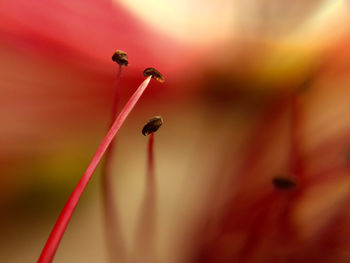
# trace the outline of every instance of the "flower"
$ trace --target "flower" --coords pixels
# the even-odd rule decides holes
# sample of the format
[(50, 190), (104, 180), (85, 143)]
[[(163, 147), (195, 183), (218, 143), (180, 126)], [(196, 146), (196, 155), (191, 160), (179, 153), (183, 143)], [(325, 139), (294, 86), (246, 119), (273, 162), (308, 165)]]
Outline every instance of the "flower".
[[(349, 221), (345, 206), (349, 191), (348, 166), (348, 71), (347, 64), (349, 32), (344, 14), (348, 11), (345, 1), (272, 1), (267, 4), (261, 1), (203, 3), (189, 8), (189, 17), (194, 16), (188, 28), (179, 26), (171, 17), (184, 17), (182, 9), (158, 13), (151, 2), (141, 11), (127, 8), (118, 2), (102, 1), (45, 2), (16, 1), (1, 3), (0, 30), (2, 60), (1, 64), (3, 111), (1, 160), (3, 164), (1, 202), (10, 207), (4, 211), (13, 211), (11, 218), (26, 218), (13, 231), (14, 222), (2, 224), (14, 239), (6, 242), (7, 252), (2, 260), (7, 262), (35, 260), (59, 211), (105, 129), (116, 70), (109, 58), (116, 48), (128, 51), (131, 66), (123, 72), (121, 86), (123, 90), (122, 99), (126, 99), (142, 76), (141, 71), (149, 66), (158, 68), (166, 77), (165, 87), (151, 90), (135, 111), (119, 137), (115, 164), (117, 199), (128, 252), (133, 255), (132, 239), (143, 194), (145, 157), (143, 149), (145, 142), (139, 128), (148, 117), (160, 114), (167, 120), (155, 144), (156, 172), (158, 195), (157, 254), (159, 261), (188, 262), (311, 262), (346, 262), (349, 258), (347, 251)], [(56, 258), (57, 262), (106, 261), (98, 195), (96, 178), (69, 228)], [(279, 176), (295, 179), (296, 186), (289, 189), (275, 189), (272, 180)], [(29, 239), (32, 245), (15, 255), (11, 252)], [(40, 205), (54, 211), (55, 216), (35, 211)], [(155, 21), (149, 22), (143, 13), (152, 14)], [(25, 206), (32, 213), (24, 213)]]

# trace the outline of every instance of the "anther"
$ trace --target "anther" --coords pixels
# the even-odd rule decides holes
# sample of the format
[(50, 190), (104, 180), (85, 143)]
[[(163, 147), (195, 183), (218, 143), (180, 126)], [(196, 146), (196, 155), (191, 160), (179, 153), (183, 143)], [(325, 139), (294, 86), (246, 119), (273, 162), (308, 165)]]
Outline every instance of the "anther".
[(165, 80), (163, 76), (160, 72), (153, 68), (146, 68), (143, 72), (143, 76), (145, 77), (152, 76), (152, 78), (162, 83), (162, 82), (166, 81)]
[(277, 176), (272, 179), (272, 182), (275, 188), (285, 190), (287, 190), (295, 188), (297, 184), (296, 185), (296, 181), (292, 178), (288, 176)]
[(112, 60), (121, 66), (127, 66), (128, 64), (128, 57), (127, 53), (121, 50), (116, 50), (112, 57)]
[(142, 134), (145, 136), (150, 135), (152, 133), (157, 131), (163, 123), (163, 120), (161, 116), (156, 116), (152, 118), (151, 118), (143, 128), (142, 130)]

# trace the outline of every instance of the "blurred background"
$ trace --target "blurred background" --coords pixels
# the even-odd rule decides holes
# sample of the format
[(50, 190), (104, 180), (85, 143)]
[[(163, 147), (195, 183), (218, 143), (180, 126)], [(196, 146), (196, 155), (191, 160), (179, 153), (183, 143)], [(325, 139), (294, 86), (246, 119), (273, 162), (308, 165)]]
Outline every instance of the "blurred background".
[[(127, 51), (130, 65), (124, 68), (119, 83), (120, 101), (123, 105), (143, 80), (142, 71), (148, 67), (156, 67), (166, 78), (164, 85), (153, 81), (119, 132), (113, 162), (113, 188), (128, 262), (155, 262), (149, 258), (141, 258), (134, 246), (135, 232), (145, 188), (147, 138), (141, 135), (142, 126), (152, 117), (161, 114), (165, 123), (155, 135), (156, 206), (157, 210), (155, 252), (156, 262), (350, 262), (350, 214), (346, 205), (350, 199), (350, 103), (350, 33), (349, 0), (219, 0), (165, 0), (52, 0), (48, 1), (0, 0), (0, 262), (13, 263), (36, 262), (58, 215), (95, 152), (109, 125), (118, 68), (111, 58), (116, 49)], [(81, 199), (58, 249), (54, 262), (109, 262), (104, 226), (100, 169), (98, 168)], [(282, 175), (296, 183), (294, 189), (280, 190), (273, 186), (272, 179)]]

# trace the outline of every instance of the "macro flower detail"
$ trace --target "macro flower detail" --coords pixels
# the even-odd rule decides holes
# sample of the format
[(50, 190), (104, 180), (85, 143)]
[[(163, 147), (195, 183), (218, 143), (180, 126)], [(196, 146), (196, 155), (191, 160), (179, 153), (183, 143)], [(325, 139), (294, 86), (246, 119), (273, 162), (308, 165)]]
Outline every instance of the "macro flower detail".
[[(0, 1), (0, 89), (1, 97), (0, 207), (4, 213), (1, 218), (0, 263), (38, 262), (203, 263), (280, 263), (344, 263), (350, 261), (350, 214), (348, 207), (350, 188), (349, 146), (350, 142), (349, 88), (350, 32), (349, 2), (344, 0), (299, 0), (196, 1), (190, 0), (168, 1), (116, 0), (34, 1)], [(146, 122), (150, 116), (161, 115), (152, 126)], [(155, 133), (164, 118), (167, 122)], [(55, 219), (57, 223), (50, 235)]]

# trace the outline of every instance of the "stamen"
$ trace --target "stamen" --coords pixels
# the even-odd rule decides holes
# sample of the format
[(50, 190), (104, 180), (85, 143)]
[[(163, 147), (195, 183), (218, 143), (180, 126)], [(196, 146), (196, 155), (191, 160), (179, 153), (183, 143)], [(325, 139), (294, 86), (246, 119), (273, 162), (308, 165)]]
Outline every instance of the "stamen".
[[(146, 128), (150, 135), (149, 137), (147, 153), (148, 154), (147, 163), (147, 171), (145, 193), (142, 205), (140, 209), (139, 221), (135, 238), (135, 244), (137, 251), (138, 259), (137, 257), (136, 261), (151, 262), (156, 262), (155, 250), (156, 222), (156, 184), (154, 166), (154, 132), (162, 125), (163, 121), (160, 116), (156, 116), (149, 121), (145, 126), (143, 130), (144, 132), (145, 127), (150, 124), (154, 128), (150, 130)], [(146, 134), (143, 132), (144, 136)]]
[[(116, 140), (113, 140), (110, 145), (105, 154), (105, 157), (101, 169), (103, 210), (105, 222), (105, 230), (107, 249), (108, 254), (111, 262), (123, 262), (125, 258), (126, 254), (125, 242), (123, 236), (119, 218), (117, 204), (115, 201), (114, 189), (113, 188), (114, 183), (112, 173), (112, 163), (115, 151)], [(117, 77), (115, 82), (114, 97), (112, 106), (109, 126), (111, 126), (116, 118), (119, 105), (120, 93), (120, 84), (122, 72), (122, 63), (117, 62), (119, 66)], [(127, 60), (127, 55), (124, 51), (117, 50), (114, 56), (119, 55), (119, 62), (123, 62), (123, 58)]]
[(127, 117), (138, 101), (150, 82), (151, 77), (149, 75), (141, 84), (129, 100), (120, 113), (98, 148), (86, 170), (76, 186), (64, 207), (41, 253), (38, 263), (51, 263), (54, 257), (59, 244), (80, 198), (92, 176), (103, 155), (112, 141)]
[(161, 116), (156, 116), (152, 118), (151, 118), (145, 126), (143, 127), (142, 132), (143, 135), (146, 136), (157, 131), (163, 123), (163, 120)]
[(162, 83), (165, 81), (165, 80), (162, 74), (154, 68), (146, 68), (143, 73), (144, 78), (145, 77), (150, 76), (154, 79)]
[(277, 176), (272, 179), (272, 182), (275, 187), (275, 188), (283, 190), (287, 190), (295, 188), (296, 186), (297, 185), (295, 180), (288, 176)]
[(112, 57), (112, 60), (121, 66), (128, 66), (128, 57), (127, 53), (121, 50), (116, 50)]

